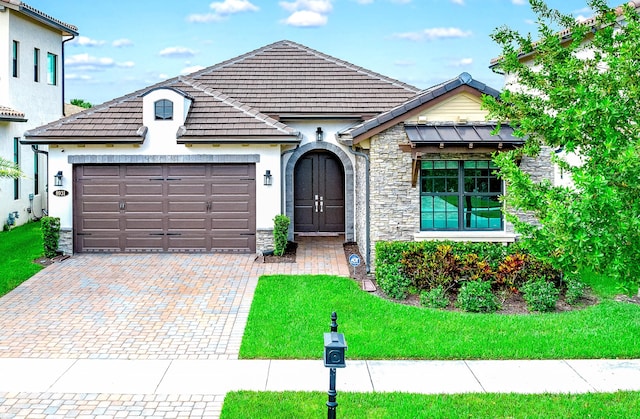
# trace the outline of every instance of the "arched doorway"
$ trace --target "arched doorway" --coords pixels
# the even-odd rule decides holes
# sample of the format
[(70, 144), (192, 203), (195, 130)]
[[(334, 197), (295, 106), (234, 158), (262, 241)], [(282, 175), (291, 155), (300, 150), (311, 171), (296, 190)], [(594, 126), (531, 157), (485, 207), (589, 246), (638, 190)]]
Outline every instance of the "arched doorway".
[(295, 233), (312, 233), (333, 232), (345, 233), (345, 178), (343, 166), (339, 158), (331, 152), (321, 150), (317, 150), (305, 154), (296, 161), (294, 172), (294, 229)]

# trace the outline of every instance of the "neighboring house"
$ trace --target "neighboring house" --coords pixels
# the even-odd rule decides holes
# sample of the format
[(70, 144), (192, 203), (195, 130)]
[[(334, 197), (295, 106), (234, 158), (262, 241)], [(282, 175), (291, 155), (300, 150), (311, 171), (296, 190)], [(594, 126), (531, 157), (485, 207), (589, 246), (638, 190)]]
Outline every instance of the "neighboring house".
[(50, 190), (51, 215), (62, 217), (62, 248), (65, 252), (178, 251), (224, 251), (259, 252), (272, 247), (273, 218), (282, 212), (292, 219), (290, 235), (344, 234), (345, 241), (357, 241), (368, 254), (378, 240), (410, 240), (434, 237), (480, 240), (511, 241), (514, 237), (505, 224), (497, 198), (505, 190), (492, 173), (489, 153), (521, 144), (506, 126), (500, 136), (491, 136), (492, 124), (483, 121), (485, 114), (480, 108), (480, 94), (498, 94), (466, 74), (424, 91), (292, 42), (283, 40), (184, 77), (171, 79), (25, 133), (25, 143), (50, 146), (51, 173), (63, 173), (62, 186)]
[(17, 0), (0, 0), (0, 56), (6, 57), (0, 61), (0, 156), (19, 165), (26, 177), (19, 179), (0, 179), (0, 227), (6, 224), (19, 225), (33, 218), (39, 218), (46, 212), (48, 183), (46, 145), (32, 147), (21, 143), (25, 131), (57, 119), (63, 115), (63, 76), (62, 72), (64, 43), (78, 34), (76, 27), (57, 20)]

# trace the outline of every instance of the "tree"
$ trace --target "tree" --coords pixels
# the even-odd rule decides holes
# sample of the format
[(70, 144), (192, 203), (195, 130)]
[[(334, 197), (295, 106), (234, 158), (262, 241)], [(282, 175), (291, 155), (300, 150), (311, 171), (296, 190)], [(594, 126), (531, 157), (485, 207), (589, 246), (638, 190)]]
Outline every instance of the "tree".
[(14, 178), (14, 179), (18, 178), (23, 177), (23, 173), (22, 173), (17, 165), (11, 162), (0, 157), (0, 178)]
[(87, 109), (92, 107), (93, 105), (89, 102), (86, 101), (82, 99), (73, 99), (69, 102), (73, 105), (81, 107)]
[[(504, 91), (499, 100), (486, 96), (483, 102), (491, 117), (503, 122), (509, 121), (516, 129), (516, 134), (527, 139), (523, 148), (497, 155), (495, 160), (508, 186), (507, 207), (532, 212), (539, 221), (539, 225), (524, 224), (512, 215), (507, 215), (536, 256), (544, 258), (568, 274), (576, 274), (585, 270), (603, 273), (619, 281), (626, 293), (636, 292), (640, 283), (640, 53), (640, 17), (628, 4), (617, 10), (609, 8), (604, 0), (588, 0), (587, 4), (596, 14), (593, 21), (578, 22), (572, 17), (551, 9), (541, 0), (530, 0), (531, 7), (537, 17), (538, 41), (533, 43), (531, 35), (524, 36), (507, 27), (498, 28), (491, 37), (503, 48), (499, 68), (506, 73), (515, 76), (518, 86)], [(537, 156), (543, 146), (579, 154), (581, 163), (572, 164), (555, 153), (552, 159), (573, 179), (573, 187), (553, 186), (550, 181), (535, 182), (517, 166), (517, 161), (524, 156)]]

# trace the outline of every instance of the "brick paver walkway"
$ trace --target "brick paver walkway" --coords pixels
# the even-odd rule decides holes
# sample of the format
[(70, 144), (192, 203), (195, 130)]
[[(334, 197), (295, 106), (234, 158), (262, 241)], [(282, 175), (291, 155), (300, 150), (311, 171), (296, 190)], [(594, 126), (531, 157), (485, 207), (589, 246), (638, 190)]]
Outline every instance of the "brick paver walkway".
[[(88, 254), (78, 255), (42, 271), (0, 300), (0, 358), (133, 359), (137, 360), (158, 359), (237, 359), (242, 336), (258, 279), (261, 274), (330, 274), (348, 276), (349, 272), (342, 248), (342, 238), (303, 238), (297, 240), (299, 244), (296, 264), (266, 264), (256, 261), (255, 255), (237, 254)], [(178, 395), (31, 394), (0, 394), (0, 419), (19, 417), (218, 417), (223, 397), (218, 395), (182, 397)]]

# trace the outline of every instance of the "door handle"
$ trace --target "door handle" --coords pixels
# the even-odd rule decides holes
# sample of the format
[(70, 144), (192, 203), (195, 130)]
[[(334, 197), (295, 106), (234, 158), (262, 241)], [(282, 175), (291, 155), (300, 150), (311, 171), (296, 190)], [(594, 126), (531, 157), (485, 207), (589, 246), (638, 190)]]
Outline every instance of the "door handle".
[(212, 207), (212, 204), (209, 200), (207, 203), (206, 201), (206, 209), (207, 211), (211, 211)]
[(318, 202), (317, 200), (314, 202), (315, 206), (315, 211), (317, 214), (318, 210)]
[(323, 198), (323, 197), (320, 197), (320, 211), (322, 214), (324, 205)]
[(122, 200), (119, 204), (119, 209), (121, 210), (125, 210), (126, 206), (125, 202), (123, 201)]

